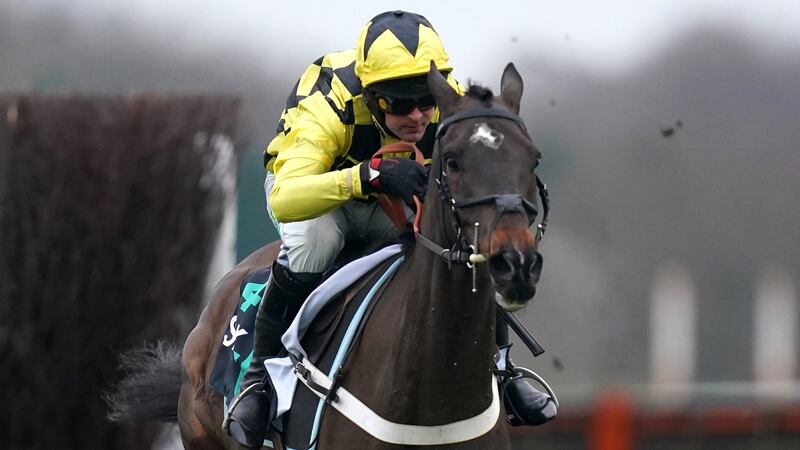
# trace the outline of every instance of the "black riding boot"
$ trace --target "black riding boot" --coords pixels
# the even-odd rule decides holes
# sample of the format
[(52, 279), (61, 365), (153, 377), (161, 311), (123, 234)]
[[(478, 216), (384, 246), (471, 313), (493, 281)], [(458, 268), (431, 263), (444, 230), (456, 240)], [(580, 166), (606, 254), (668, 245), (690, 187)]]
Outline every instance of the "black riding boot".
[(280, 340), (307, 297), (318, 286), (322, 274), (294, 273), (277, 262), (273, 264), (270, 280), (256, 314), (253, 357), (250, 364), (241, 381), (241, 391), (231, 403), (228, 418), (225, 423), (227, 432), (239, 443), (248, 448), (261, 448), (268, 429), (268, 422), (273, 401), (266, 378), (265, 358), (276, 356), (283, 347)]
[[(524, 425), (541, 425), (555, 418), (557, 411), (555, 403), (549, 395), (536, 389), (523, 378), (510, 379), (506, 384), (504, 396), (506, 411), (510, 423), (515, 426)], [(498, 313), (496, 321), (496, 336), (497, 344), (501, 351), (501, 364), (505, 364), (505, 369), (511, 369), (513, 366), (508, 356), (509, 344), (508, 325)]]

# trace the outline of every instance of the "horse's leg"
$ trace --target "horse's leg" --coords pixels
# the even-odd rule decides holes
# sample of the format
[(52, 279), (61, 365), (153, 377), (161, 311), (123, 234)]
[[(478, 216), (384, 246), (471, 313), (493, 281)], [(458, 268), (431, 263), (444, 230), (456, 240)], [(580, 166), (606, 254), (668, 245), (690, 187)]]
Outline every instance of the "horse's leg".
[(178, 405), (178, 423), (184, 448), (188, 450), (224, 450), (224, 445), (219, 441), (216, 431), (209, 427), (210, 420), (206, 419), (210, 412), (208, 410), (209, 402), (204, 401), (210, 394), (205, 385), (205, 371), (207, 358), (202, 357), (208, 337), (203, 328), (199, 324), (186, 340), (183, 353), (183, 380)]
[(184, 448), (186, 450), (224, 450), (225, 448), (218, 439), (215, 433), (212, 433), (202, 422), (194, 412), (197, 408), (194, 400), (186, 400), (188, 396), (184, 396), (182, 392), (179, 408), (178, 423)]

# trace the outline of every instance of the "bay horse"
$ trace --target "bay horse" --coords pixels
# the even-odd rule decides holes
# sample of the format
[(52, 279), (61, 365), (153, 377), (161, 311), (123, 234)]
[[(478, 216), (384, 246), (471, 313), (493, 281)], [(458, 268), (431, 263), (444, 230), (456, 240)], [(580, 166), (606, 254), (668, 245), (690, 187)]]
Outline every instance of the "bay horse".
[[(541, 269), (541, 256), (537, 250), (542, 228), (532, 227), (537, 213), (536, 196), (543, 188), (535, 173), (541, 155), (518, 116), (523, 87), (521, 76), (511, 63), (502, 74), (500, 95), (495, 97), (489, 89), (472, 85), (463, 97), (453, 90), (433, 65), (427, 77), (441, 114), (425, 206), (414, 243), (404, 249), (404, 259), (380, 297), (362, 331), (360, 339), (344, 361), (341, 386), (387, 421), (433, 427), (466, 420), (498, 406), (494, 372), (496, 303), (508, 312), (522, 308), (533, 298)], [(156, 418), (177, 421), (186, 450), (240, 449), (221, 429), (224, 416), (222, 396), (209, 389), (209, 377), (232, 310), (237, 307), (240, 283), (248, 273), (270, 265), (278, 255), (278, 242), (261, 248), (239, 264), (219, 282), (181, 352), (151, 351), (140, 361), (138, 379), (127, 383), (128, 395), (112, 397), (112, 414), (119, 418)], [(379, 441), (335, 409), (328, 407), (324, 411), (316, 442), (316, 449), (376, 449), (405, 448), (409, 446)], [(510, 448), (510, 441), (502, 401), (489, 418), (487, 432), (465, 441), (434, 446), (458, 449)], [(172, 373), (173, 380), (153, 382), (154, 374)], [(139, 401), (145, 392), (149, 401)]]

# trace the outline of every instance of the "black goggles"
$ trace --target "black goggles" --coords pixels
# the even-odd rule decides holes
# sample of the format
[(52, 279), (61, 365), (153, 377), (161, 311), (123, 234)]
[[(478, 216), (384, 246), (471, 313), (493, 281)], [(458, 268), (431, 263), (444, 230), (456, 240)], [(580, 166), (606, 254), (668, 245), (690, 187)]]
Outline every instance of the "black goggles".
[(421, 110), (425, 110), (436, 106), (435, 98), (431, 95), (427, 95), (411, 98), (394, 98), (378, 93), (374, 93), (374, 99), (378, 108), (385, 113), (402, 116), (411, 113), (416, 107)]

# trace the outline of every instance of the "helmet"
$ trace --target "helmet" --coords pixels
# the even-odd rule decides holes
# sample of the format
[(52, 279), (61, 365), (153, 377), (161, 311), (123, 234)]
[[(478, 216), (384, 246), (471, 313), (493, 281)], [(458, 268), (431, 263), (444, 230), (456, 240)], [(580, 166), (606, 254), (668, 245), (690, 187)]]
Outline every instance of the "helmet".
[(428, 20), (421, 15), (397, 10), (380, 14), (375, 17), (364, 27), (359, 36), (356, 47), (355, 73), (364, 88), (388, 80), (424, 75), (429, 72), (431, 60), (435, 63), (439, 71), (446, 72), (452, 71), (448, 56), (439, 37)]
[(400, 106), (398, 110), (402, 111), (415, 104), (432, 104), (433, 100), (427, 84), (427, 74), (432, 60), (439, 70), (446, 73), (452, 71), (447, 54), (438, 35), (426, 18), (420, 15), (398, 10), (379, 14), (368, 23), (360, 33), (356, 47), (355, 74), (361, 81), (365, 103), (371, 114), (374, 122), (383, 134), (398, 138), (385, 124), (385, 113), (395, 108), (390, 107), (391, 99), (400, 99), (395, 105), (404, 103), (402, 99), (409, 99), (404, 108)]

